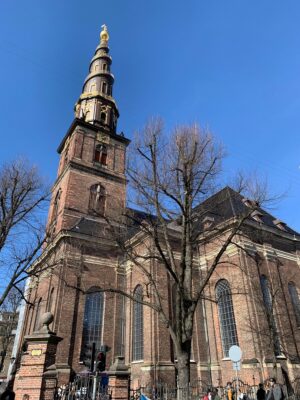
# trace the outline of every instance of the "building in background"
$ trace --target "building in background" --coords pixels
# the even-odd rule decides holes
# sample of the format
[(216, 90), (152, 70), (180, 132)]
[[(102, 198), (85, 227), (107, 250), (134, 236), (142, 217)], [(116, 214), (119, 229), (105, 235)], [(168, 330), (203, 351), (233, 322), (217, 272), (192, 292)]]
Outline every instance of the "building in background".
[[(105, 26), (101, 33), (101, 40), (92, 59), (82, 92), (75, 106), (75, 118), (58, 148), (60, 159), (57, 178), (53, 188), (47, 228), (51, 240), (38, 261), (45, 266), (49, 265), (37, 280), (31, 280), (29, 299), (35, 306), (26, 308), (23, 327), (23, 337), (39, 329), (41, 315), (48, 310), (54, 314), (52, 330), (64, 339), (58, 346), (56, 364), (61, 382), (68, 382), (73, 374), (84, 370), (83, 359), (85, 345), (95, 342), (97, 349), (104, 344), (111, 348), (107, 356), (108, 365), (118, 356), (124, 356), (131, 373), (131, 384), (136, 387), (161, 382), (176, 385), (176, 357), (168, 332), (154, 311), (114, 293), (104, 293), (96, 290), (103, 287), (125, 288), (137, 296), (143, 296), (145, 289), (141, 276), (124, 261), (124, 255), (108, 235), (106, 220), (115, 221), (126, 209), (126, 183), (125, 170), (126, 150), (130, 140), (116, 130), (119, 113), (113, 94), (114, 77), (111, 71), (111, 59), (108, 46), (108, 33)], [(239, 345), (243, 351), (240, 375), (243, 380), (251, 384), (265, 379), (276, 370), (279, 378), (291, 383), (299, 376), (300, 366), (300, 270), (300, 235), (262, 209), (254, 213), (236, 239), (236, 243), (229, 246), (222, 264), (217, 267), (206, 289), (207, 300), (201, 302), (196, 313), (191, 365), (192, 380), (220, 386), (233, 379), (234, 373), (227, 353), (231, 345)], [(233, 190), (226, 187), (199, 206), (199, 226), (223, 226), (222, 235), (226, 235), (236, 217), (250, 203)], [(219, 237), (199, 238), (200, 256), (197, 260), (200, 273), (208, 268), (215, 252)], [(170, 313), (172, 313), (172, 288), (166, 275), (156, 264), (153, 271), (163, 283)], [(139, 233), (134, 231), (130, 238), (139, 247)], [(176, 238), (176, 222), (169, 226)]]
[(16, 332), (16, 328), (18, 323), (19, 311), (2, 311), (0, 314), (0, 382), (7, 382), (8, 371), (10, 364), (12, 355), (12, 351)]

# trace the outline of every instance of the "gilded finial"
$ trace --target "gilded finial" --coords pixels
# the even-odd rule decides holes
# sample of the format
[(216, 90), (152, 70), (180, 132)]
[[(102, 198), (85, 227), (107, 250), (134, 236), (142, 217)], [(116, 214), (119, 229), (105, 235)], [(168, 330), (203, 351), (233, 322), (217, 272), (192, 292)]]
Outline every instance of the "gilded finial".
[(100, 34), (100, 37), (101, 41), (107, 41), (109, 40), (109, 36), (107, 28), (107, 27), (105, 24), (101, 26), (102, 30)]

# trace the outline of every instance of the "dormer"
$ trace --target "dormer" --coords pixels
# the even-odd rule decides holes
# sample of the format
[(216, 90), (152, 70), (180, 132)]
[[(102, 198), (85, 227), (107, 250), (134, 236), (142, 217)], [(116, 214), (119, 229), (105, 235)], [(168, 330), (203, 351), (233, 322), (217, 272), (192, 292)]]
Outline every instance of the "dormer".
[(278, 219), (277, 219), (273, 221), (274, 225), (279, 229), (285, 231), (286, 231), (286, 224), (282, 221)]
[(255, 208), (259, 206), (258, 202), (247, 198), (243, 198), (243, 200), (242, 200), (246, 207), (253, 208)]
[(256, 221), (260, 223), (263, 223), (262, 216), (263, 218), (263, 214), (260, 211), (256, 210), (255, 210), (251, 213), (251, 217)]
[(205, 216), (202, 222), (203, 222), (203, 228), (205, 229), (209, 229), (213, 224), (215, 219), (213, 218), (215, 217), (209, 216)]

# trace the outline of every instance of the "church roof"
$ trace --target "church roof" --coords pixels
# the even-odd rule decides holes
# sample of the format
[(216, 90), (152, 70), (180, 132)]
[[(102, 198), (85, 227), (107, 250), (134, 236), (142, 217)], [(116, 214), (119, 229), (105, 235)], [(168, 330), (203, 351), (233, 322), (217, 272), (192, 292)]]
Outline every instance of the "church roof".
[(103, 236), (103, 225), (104, 227), (103, 221), (101, 224), (100, 222), (93, 219), (90, 219), (86, 217), (81, 217), (78, 221), (73, 227), (71, 230), (72, 232), (76, 232), (81, 234), (86, 235), (97, 237), (99, 237)]
[[(249, 207), (245, 198), (239, 193), (228, 186), (226, 186), (194, 208), (195, 225), (194, 228), (200, 232), (207, 220), (211, 221), (213, 226), (217, 225), (239, 216), (246, 212)], [(258, 222), (263, 225), (292, 235), (298, 235), (300, 234), (281, 221), (277, 219), (271, 214), (263, 209), (258, 207), (248, 219), (254, 222)], [(128, 223), (127, 228), (128, 238), (133, 236), (140, 230), (140, 225), (143, 220), (152, 223), (156, 221), (157, 217), (144, 211), (127, 208), (126, 213)], [(96, 237), (103, 237), (104, 223), (87, 217), (82, 217), (71, 230), (71, 231)]]
[[(213, 219), (213, 223), (216, 224), (227, 221), (232, 218), (240, 216), (248, 210), (247, 200), (242, 195), (228, 186), (227, 186), (210, 197), (202, 203), (195, 207), (194, 212), (199, 215), (199, 225), (203, 224), (206, 217)], [(280, 221), (271, 214), (262, 208), (258, 207), (248, 219), (254, 221), (259, 222), (264, 225), (294, 235), (299, 235), (299, 233), (294, 230), (284, 223), (285, 222)]]

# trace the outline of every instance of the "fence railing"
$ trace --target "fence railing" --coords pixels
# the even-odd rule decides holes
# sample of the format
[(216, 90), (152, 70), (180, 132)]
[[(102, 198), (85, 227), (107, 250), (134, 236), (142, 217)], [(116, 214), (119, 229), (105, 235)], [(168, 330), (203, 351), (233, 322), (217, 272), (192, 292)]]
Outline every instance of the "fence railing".
[[(140, 400), (143, 394), (152, 400), (178, 400), (182, 399), (195, 400), (201, 400), (209, 390), (215, 390), (221, 400), (227, 400), (227, 388), (222, 386), (214, 387), (204, 381), (200, 380), (184, 388), (179, 388), (160, 382), (155, 385), (147, 385), (134, 389), (129, 388), (128, 395), (128, 400)], [(108, 384), (107, 374), (96, 375), (92, 374), (77, 375), (73, 381), (67, 385), (58, 388), (56, 398), (58, 400), (110, 400), (112, 391)], [(234, 396), (235, 400), (256, 400), (256, 394), (258, 389), (258, 385), (251, 385), (239, 379), (238, 386), (239, 399)], [(289, 394), (284, 400), (300, 400), (300, 378), (292, 382)], [(236, 394), (237, 388), (237, 382), (235, 379), (231, 384), (232, 389)], [(286, 388), (283, 392), (287, 393)]]
[[(214, 387), (200, 380), (198, 383), (192, 384), (187, 388), (181, 388), (173, 387), (164, 383), (161, 383), (154, 386), (142, 386), (136, 389), (131, 389), (130, 391), (129, 400), (139, 400), (142, 394), (153, 400), (178, 400), (182, 399), (197, 400), (201, 400), (210, 389), (216, 392), (221, 400), (227, 400), (228, 396), (227, 397), (228, 388), (222, 386)], [(238, 382), (235, 380), (230, 383), (234, 394), (233, 399), (238, 400), (257, 400), (257, 395), (258, 385), (251, 385), (240, 380)], [(300, 400), (300, 390), (299, 392), (294, 389), (294, 393), (284, 400)], [(237, 399), (236, 396), (237, 388), (238, 390), (239, 398)]]
[(83, 375), (77, 375), (74, 380), (67, 385), (64, 385), (58, 388), (56, 396), (56, 400), (110, 400), (111, 396), (111, 392), (110, 388), (107, 384), (107, 376), (104, 374), (99, 375), (91, 374), (85, 374)]

